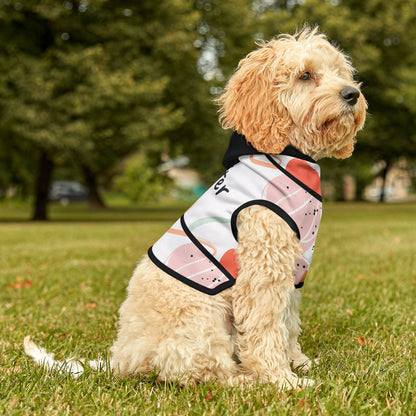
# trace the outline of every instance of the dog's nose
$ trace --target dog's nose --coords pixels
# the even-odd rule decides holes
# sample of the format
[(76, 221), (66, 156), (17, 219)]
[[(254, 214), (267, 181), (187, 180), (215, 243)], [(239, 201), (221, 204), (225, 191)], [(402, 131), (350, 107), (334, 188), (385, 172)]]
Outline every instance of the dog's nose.
[(351, 87), (346, 87), (341, 90), (340, 94), (343, 100), (349, 104), (349, 105), (354, 106), (357, 102), (360, 95), (360, 91), (355, 88)]

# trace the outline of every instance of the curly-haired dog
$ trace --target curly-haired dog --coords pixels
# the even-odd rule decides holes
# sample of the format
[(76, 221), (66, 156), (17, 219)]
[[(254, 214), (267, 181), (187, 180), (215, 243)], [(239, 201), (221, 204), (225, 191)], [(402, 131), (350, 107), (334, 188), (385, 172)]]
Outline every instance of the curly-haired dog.
[(224, 383), (258, 382), (274, 382), (281, 386), (296, 386), (308, 384), (308, 379), (299, 379), (290, 366), (309, 368), (312, 362), (302, 353), (298, 340), (300, 332), (299, 306), (301, 298), (300, 290), (311, 260), (321, 213), (321, 203), (318, 159), (325, 157), (346, 158), (353, 152), (356, 133), (363, 127), (366, 113), (366, 102), (353, 78), (354, 70), (346, 56), (328, 42), (324, 35), (307, 28), (293, 36), (283, 35), (262, 44), (241, 61), (219, 100), (222, 126), (235, 130), (224, 160), (227, 171), (153, 247), (136, 269), (128, 287), (128, 295), (121, 307), (118, 337), (111, 349), (111, 368), (121, 375), (146, 373), (156, 369), (161, 380), (198, 381), (218, 380)]

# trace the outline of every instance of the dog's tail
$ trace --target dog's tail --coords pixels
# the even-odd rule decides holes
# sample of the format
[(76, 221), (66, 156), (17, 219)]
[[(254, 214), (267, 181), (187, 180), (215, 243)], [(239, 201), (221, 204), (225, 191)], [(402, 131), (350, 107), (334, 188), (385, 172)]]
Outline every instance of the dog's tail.
[(25, 336), (23, 343), (25, 353), (32, 358), (36, 364), (44, 367), (52, 371), (63, 373), (69, 373), (72, 377), (77, 378), (83, 373), (86, 366), (99, 371), (105, 371), (107, 367), (106, 362), (102, 360), (96, 360), (86, 361), (82, 359), (69, 358), (63, 361), (58, 361), (54, 359), (54, 353), (48, 353), (45, 349), (38, 346), (32, 341), (31, 336)]

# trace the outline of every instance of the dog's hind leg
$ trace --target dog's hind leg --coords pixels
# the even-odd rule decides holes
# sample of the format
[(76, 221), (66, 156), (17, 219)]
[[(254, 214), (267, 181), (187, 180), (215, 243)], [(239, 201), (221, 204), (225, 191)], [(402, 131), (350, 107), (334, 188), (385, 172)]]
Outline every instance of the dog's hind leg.
[(297, 387), (312, 384), (310, 380), (300, 379), (291, 371), (290, 360), (289, 329), (286, 318), (291, 296), (295, 290), (292, 272), (296, 259), (302, 254), (299, 240), (284, 220), (267, 208), (259, 206), (252, 206), (242, 211), (238, 216), (239, 256), (240, 270), (236, 283), (233, 287), (233, 309), (236, 333), (237, 354), (243, 368), (254, 378), (262, 382), (275, 382), (283, 387)]
[(153, 358), (153, 365), (158, 371), (160, 378), (164, 380), (177, 380), (182, 383), (190, 381), (198, 381), (202, 382), (217, 381), (227, 384), (234, 384), (234, 379), (238, 372), (237, 364), (233, 359), (233, 348), (230, 331), (224, 314), (218, 306), (211, 303), (214, 299), (201, 294), (201, 302), (193, 307), (193, 316), (182, 317), (181, 321), (160, 343)]
[(120, 316), (118, 337), (112, 348), (111, 367), (120, 375), (134, 374), (138, 375), (155, 370), (161, 380), (185, 382), (190, 380), (205, 381), (216, 379), (227, 384), (237, 371), (237, 365), (233, 359), (233, 345), (231, 337), (231, 303), (226, 294), (222, 293), (215, 296), (209, 296), (194, 289), (166, 274), (146, 258), (137, 268), (129, 285), (127, 298), (120, 309)]

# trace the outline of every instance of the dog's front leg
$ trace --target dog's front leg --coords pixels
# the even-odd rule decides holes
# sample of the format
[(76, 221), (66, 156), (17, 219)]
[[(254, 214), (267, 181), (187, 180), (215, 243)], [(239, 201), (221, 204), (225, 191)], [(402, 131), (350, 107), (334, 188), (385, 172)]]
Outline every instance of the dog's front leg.
[(252, 206), (240, 212), (237, 224), (238, 228), (239, 244), (238, 254), (240, 270), (236, 283), (233, 288), (233, 310), (236, 333), (237, 356), (247, 376), (262, 382), (275, 382), (283, 387), (298, 386), (309, 382), (300, 379), (291, 371), (290, 363), (291, 359), (289, 341), (289, 330), (287, 321), (291, 297), (294, 291), (293, 271), (294, 263), (301, 253), (299, 240), (284, 220), (267, 208), (259, 206)]
[(289, 356), (294, 368), (298, 368), (301, 372), (305, 373), (310, 370), (313, 364), (317, 364), (318, 360), (313, 361), (304, 354), (302, 353), (298, 338), (301, 332), (301, 323), (299, 315), (299, 310), (302, 296), (300, 290), (295, 290), (290, 297), (290, 301), (287, 310), (287, 315), (285, 319), (289, 334)]

